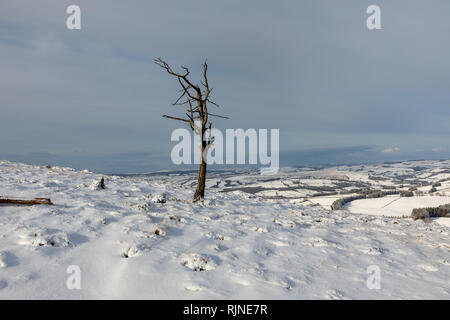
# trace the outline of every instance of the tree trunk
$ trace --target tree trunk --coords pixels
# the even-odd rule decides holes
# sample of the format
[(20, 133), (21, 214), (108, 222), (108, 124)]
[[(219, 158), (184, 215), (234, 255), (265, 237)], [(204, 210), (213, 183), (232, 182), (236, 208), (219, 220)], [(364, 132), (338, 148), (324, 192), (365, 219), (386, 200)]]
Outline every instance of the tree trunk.
[(200, 200), (204, 199), (205, 190), (206, 176), (207, 164), (203, 156), (204, 152), (206, 148), (206, 142), (204, 141), (203, 140), (201, 149), (202, 153), (200, 166), (199, 168), (198, 181), (197, 187), (194, 195), (193, 202), (196, 202)]
[(204, 199), (205, 190), (206, 174), (206, 170), (207, 164), (203, 161), (200, 165), (199, 171), (197, 188), (195, 193), (194, 196), (193, 202), (196, 202), (200, 200)]

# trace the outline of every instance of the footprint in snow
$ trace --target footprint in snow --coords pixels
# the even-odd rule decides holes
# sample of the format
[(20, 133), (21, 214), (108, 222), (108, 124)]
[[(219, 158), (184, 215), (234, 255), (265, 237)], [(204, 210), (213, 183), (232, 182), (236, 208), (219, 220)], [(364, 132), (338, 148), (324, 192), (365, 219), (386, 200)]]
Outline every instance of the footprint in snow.
[(450, 262), (445, 259), (441, 259), (440, 262), (441, 263), (445, 265), (450, 265)]
[(7, 281), (5, 280), (0, 280), (0, 290), (1, 290), (7, 287), (8, 285)]
[(273, 254), (273, 251), (266, 247), (260, 247), (262, 248), (257, 248), (255, 251), (256, 254), (261, 257), (267, 257)]
[(284, 287), (288, 290), (292, 290), (295, 286), (295, 281), (294, 283), (293, 279), (287, 278), (285, 279), (283, 279), (285, 280), (281, 282)]
[(214, 251), (215, 250), (220, 252), (225, 251), (229, 249), (228, 247), (223, 245), (219, 243), (220, 244), (218, 244), (214, 247)]
[(0, 268), (3, 268), (15, 266), (19, 264), (18, 259), (14, 254), (8, 251), (2, 251), (4, 252), (0, 252)]

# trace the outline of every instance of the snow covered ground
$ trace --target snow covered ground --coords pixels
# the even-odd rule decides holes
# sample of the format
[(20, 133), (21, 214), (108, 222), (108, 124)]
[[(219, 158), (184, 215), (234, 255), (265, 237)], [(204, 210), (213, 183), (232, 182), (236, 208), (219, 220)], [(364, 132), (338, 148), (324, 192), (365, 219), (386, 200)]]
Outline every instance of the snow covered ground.
[[(381, 198), (356, 200), (349, 203), (345, 207), (349, 212), (373, 215), (379, 215), (393, 217), (397, 217), (410, 216), (411, 212), (414, 208), (419, 208), (436, 207), (441, 205), (450, 204), (450, 196), (435, 197), (437, 196), (430, 196), (412, 197), (408, 198), (396, 196), (388, 196)], [(438, 223), (448, 226), (450, 226), (450, 218), (432, 218)]]
[[(331, 211), (329, 207), (334, 200), (359, 188), (396, 188), (401, 191), (414, 186), (427, 193), (431, 183), (442, 181), (434, 195), (399, 199), (388, 206), (396, 216), (407, 214), (410, 208), (423, 204), (426, 198), (426, 206), (447, 201), (450, 191), (450, 161), (432, 161), (338, 167), (319, 170), (285, 169), (278, 176), (266, 177), (253, 173), (210, 173), (208, 180), (207, 198), (203, 203), (191, 204), (195, 176), (189, 175), (161, 175), (126, 177), (107, 176), (105, 191), (95, 188), (101, 176), (87, 171), (78, 171), (68, 168), (33, 166), (0, 160), (0, 196), (22, 198), (50, 197), (55, 206), (0, 206), (0, 299), (95, 299), (335, 299), (395, 299), (450, 298), (450, 254), (449, 227), (434, 221), (427, 223), (399, 217), (388, 217), (382, 208), (390, 198), (367, 199), (351, 203), (347, 210)], [(369, 289), (367, 268), (374, 265), (380, 268), (380, 290)], [(81, 289), (67, 289), (70, 266), (78, 266), (81, 273)]]

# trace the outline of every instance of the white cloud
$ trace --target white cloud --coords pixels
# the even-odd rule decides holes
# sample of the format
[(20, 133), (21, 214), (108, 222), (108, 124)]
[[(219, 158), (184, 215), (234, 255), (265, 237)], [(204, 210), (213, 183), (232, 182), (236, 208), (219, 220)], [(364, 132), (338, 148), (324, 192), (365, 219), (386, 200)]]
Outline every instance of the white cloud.
[(389, 148), (382, 150), (382, 153), (387, 154), (397, 153), (400, 152), (400, 148), (396, 147), (392, 147), (394, 148)]

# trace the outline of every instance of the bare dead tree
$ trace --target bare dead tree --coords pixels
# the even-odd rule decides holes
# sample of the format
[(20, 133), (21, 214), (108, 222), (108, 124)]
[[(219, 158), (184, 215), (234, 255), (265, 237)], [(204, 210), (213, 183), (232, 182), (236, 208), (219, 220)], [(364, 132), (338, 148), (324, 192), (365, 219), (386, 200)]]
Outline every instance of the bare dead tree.
[(189, 78), (190, 72), (188, 68), (184, 66), (181, 67), (183, 71), (182, 73), (175, 72), (161, 57), (155, 60), (156, 64), (167, 71), (167, 73), (177, 78), (178, 82), (181, 87), (179, 96), (172, 105), (175, 106), (181, 106), (186, 108), (185, 117), (178, 117), (167, 115), (163, 115), (164, 118), (180, 121), (187, 123), (194, 132), (200, 135), (201, 141), (201, 155), (198, 178), (198, 184), (193, 199), (194, 203), (204, 198), (205, 191), (206, 173), (207, 165), (206, 160), (206, 156), (208, 149), (213, 142), (210, 135), (206, 134), (212, 129), (212, 124), (209, 120), (210, 117), (229, 118), (208, 112), (208, 103), (218, 107), (216, 103), (212, 101), (210, 96), (213, 89), (209, 86), (207, 74), (208, 66), (206, 60), (203, 65), (203, 73), (201, 82), (201, 86), (192, 82)]

